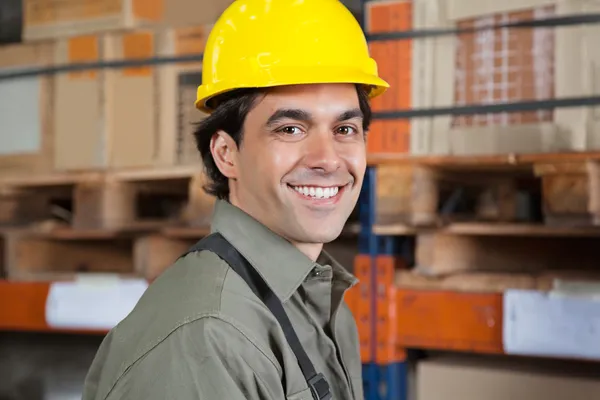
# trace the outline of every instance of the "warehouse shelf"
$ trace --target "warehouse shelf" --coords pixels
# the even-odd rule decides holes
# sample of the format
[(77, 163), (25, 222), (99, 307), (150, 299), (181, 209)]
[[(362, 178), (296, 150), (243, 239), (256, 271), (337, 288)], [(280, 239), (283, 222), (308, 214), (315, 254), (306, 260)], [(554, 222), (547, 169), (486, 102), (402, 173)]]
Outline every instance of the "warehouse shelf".
[(435, 291), (402, 289), (397, 291), (397, 336), (398, 344), (406, 348), (464, 351), (483, 353), (499, 354), (503, 353), (503, 343), (502, 339), (503, 325), (503, 298), (501, 293), (462, 293), (446, 291)]
[(407, 348), (467, 352), (486, 354), (507, 354), (548, 358), (600, 361), (600, 341), (598, 300), (592, 296), (585, 298), (581, 294), (570, 296), (564, 292), (557, 295), (541, 291), (519, 290), (509, 290), (503, 293), (465, 293), (449, 291), (399, 289), (397, 295), (397, 345)]
[[(513, 334), (507, 325), (506, 307), (507, 301), (505, 293), (471, 293), (443, 290), (403, 289), (396, 291), (396, 343), (399, 347), (422, 349), (482, 353), (480, 354), (518, 354), (545, 357), (581, 359), (600, 361), (600, 350), (597, 345), (587, 348), (594, 338), (593, 330), (584, 337), (569, 337), (561, 348), (550, 346), (548, 352), (544, 353), (541, 349), (516, 349), (507, 336)], [(57, 327), (48, 322), (47, 305), (52, 285), (56, 282), (12, 282), (0, 280), (0, 326), (1, 331), (67, 332), (91, 334), (105, 334), (112, 326), (108, 325), (102, 329), (76, 324), (71, 327)], [(597, 305), (597, 300), (577, 300), (580, 304), (570, 308), (564, 300), (558, 297), (553, 300), (562, 302), (558, 306), (574, 314), (573, 318), (589, 318), (591, 311), (584, 308)], [(540, 311), (532, 323), (539, 324), (541, 329), (545, 329), (543, 319), (555, 318), (553, 314)], [(522, 291), (531, 298), (532, 294), (543, 298), (549, 298), (547, 294), (542, 292)], [(545, 340), (550, 343), (562, 333), (553, 334), (549, 332)], [(520, 310), (511, 308), (511, 313), (518, 314)], [(524, 329), (533, 329), (529, 325), (522, 325)], [(589, 320), (590, 329), (595, 321)], [(522, 308), (522, 313), (531, 309)], [(127, 308), (134, 302), (130, 300)], [(118, 310), (122, 313), (129, 310)], [(581, 311), (573, 313), (573, 309)]]
[(54, 328), (49, 325), (46, 319), (46, 304), (51, 284), (50, 282), (12, 282), (0, 280), (0, 318), (0, 330), (5, 331), (53, 332), (58, 333), (93, 334), (105, 334), (106, 330), (82, 329), (76, 329)]
[[(75, 322), (71, 326), (67, 324), (55, 325), (50, 321), (47, 311), (53, 285), (60, 282), (44, 282), (40, 281), (32, 282), (15, 282), (0, 280), (0, 327), (0, 331), (46, 332), (84, 334), (106, 334), (112, 326), (101, 321), (105, 326), (99, 329), (93, 321), (95, 315), (85, 316), (86, 322), (83, 317), (81, 323)], [(132, 303), (131, 298), (124, 306), (130, 308)], [(65, 276), (63, 283), (72, 283)], [(69, 317), (73, 316), (72, 310), (66, 310), (65, 313), (70, 313)], [(123, 315), (124, 310), (116, 310), (118, 314)], [(112, 319), (116, 322), (119, 318), (113, 315)], [(80, 306), (87, 306), (84, 301)], [(88, 314), (93, 312), (90, 307)], [(88, 322), (91, 318), (92, 323)], [(110, 305), (114, 306), (114, 302)]]

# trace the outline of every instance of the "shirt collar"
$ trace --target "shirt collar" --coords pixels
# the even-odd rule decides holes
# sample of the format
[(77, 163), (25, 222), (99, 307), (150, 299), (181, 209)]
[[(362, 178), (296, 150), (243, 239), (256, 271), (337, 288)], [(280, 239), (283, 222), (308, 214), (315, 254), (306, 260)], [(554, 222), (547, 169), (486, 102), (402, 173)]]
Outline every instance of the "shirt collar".
[[(318, 265), (289, 242), (237, 207), (224, 200), (217, 200), (212, 220), (211, 230), (222, 235), (248, 260), (282, 302), (287, 301), (298, 288), (309, 274)], [(324, 251), (321, 256), (336, 264), (335, 269), (343, 268)]]

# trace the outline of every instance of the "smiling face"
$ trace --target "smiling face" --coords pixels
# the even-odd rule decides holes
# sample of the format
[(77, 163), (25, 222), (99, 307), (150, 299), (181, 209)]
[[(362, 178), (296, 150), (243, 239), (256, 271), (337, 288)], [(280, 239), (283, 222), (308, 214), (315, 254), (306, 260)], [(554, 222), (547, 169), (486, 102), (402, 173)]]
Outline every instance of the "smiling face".
[(254, 107), (247, 115), (244, 125), (242, 142), (239, 151), (232, 139), (222, 132), (213, 138), (211, 151), (221, 172), (230, 179), (230, 201), (280, 235), (309, 252), (311, 257), (316, 258), (321, 249), (321, 245), (337, 238), (357, 202), (366, 167), (366, 148), (362, 114), (355, 85), (341, 84), (288, 86), (277, 88), (258, 98)]

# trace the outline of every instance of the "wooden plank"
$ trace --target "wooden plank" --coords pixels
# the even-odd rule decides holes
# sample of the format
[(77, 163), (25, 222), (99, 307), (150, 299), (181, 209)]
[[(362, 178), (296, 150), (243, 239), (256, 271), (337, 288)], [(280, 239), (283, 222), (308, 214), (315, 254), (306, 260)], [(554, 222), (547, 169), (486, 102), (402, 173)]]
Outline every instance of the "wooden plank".
[[(501, 293), (509, 289), (525, 289), (534, 290), (538, 289), (538, 276), (532, 273), (479, 272), (470, 272), (458, 273), (451, 275), (439, 277), (431, 277), (418, 274), (413, 271), (396, 271), (395, 284), (399, 289), (444, 290), (458, 292), (493, 293)], [(547, 280), (542, 279), (540, 285), (545, 288)]]
[(460, 235), (506, 236), (531, 236), (546, 237), (550, 236), (563, 237), (600, 237), (600, 226), (579, 227), (561, 226), (553, 226), (541, 224), (517, 223), (496, 223), (474, 222), (458, 222), (439, 227), (416, 227), (400, 223), (396, 224), (387, 224), (375, 225), (372, 232), (378, 235), (399, 236), (411, 236), (423, 233), (438, 233)]
[(133, 186), (122, 182), (106, 180), (102, 180), (85, 182), (76, 186), (74, 191), (73, 208), (73, 227), (77, 229), (84, 229), (105, 228), (109, 229), (124, 226), (135, 221), (135, 192)]
[(16, 281), (46, 279), (54, 279), (56, 273), (61, 277), (90, 272), (134, 274), (133, 244), (131, 239), (121, 239), (89, 238), (77, 240), (61, 240), (43, 235), (24, 232), (12, 232), (4, 234), (5, 242), (5, 250), (4, 265), (8, 279)]
[(590, 160), (600, 160), (600, 151), (582, 151), (580, 152), (564, 152), (558, 153), (554, 152), (530, 154), (524, 153), (517, 154), (513, 153), (490, 155), (462, 156), (443, 155), (439, 156), (421, 156), (399, 155), (372, 155), (368, 157), (368, 164), (372, 166), (391, 164), (394, 165), (410, 165), (455, 167), (476, 166), (493, 166), (512, 169), (518, 166), (531, 166), (536, 163), (583, 162)]
[(543, 209), (546, 223), (554, 225), (591, 225), (600, 224), (600, 210), (598, 206), (600, 198), (600, 164), (595, 161), (574, 163), (548, 163), (538, 164), (534, 167), (535, 173), (542, 180), (542, 193)]
[(600, 243), (600, 237), (553, 237), (458, 235), (438, 233), (427, 233), (418, 236), (416, 242), (416, 268), (419, 273), (429, 276), (439, 276), (468, 271), (521, 272), (531, 272), (562, 269), (595, 270), (598, 265), (598, 247)]
[[(212, 215), (215, 198), (205, 193), (202, 186), (205, 181), (204, 174), (190, 167), (180, 167), (152, 170), (144, 169), (115, 171), (90, 175), (64, 174), (51, 175), (48, 180), (22, 181), (15, 180), (8, 186), (0, 186), (4, 195), (0, 197), (0, 223), (20, 226), (58, 219), (77, 229), (86, 230), (157, 230), (166, 225), (208, 226)], [(74, 179), (62, 179), (68, 177), (78, 177)]]
[(467, 220), (486, 221), (515, 221), (519, 218), (518, 211), (519, 194), (526, 194), (532, 196), (536, 186), (531, 184), (532, 176), (519, 170), (511, 171), (501, 171), (479, 167), (469, 167), (461, 171), (442, 167), (429, 167), (405, 165), (383, 165), (376, 168), (376, 224), (402, 223), (418, 226), (437, 226), (453, 221)]
[(399, 289), (397, 293), (397, 331), (399, 345), (408, 348), (433, 349), (498, 354), (503, 353), (502, 328), (503, 322), (503, 298), (501, 293), (459, 293), (448, 291), (430, 291)]
[(157, 234), (143, 236), (135, 240), (134, 253), (135, 271), (149, 281), (153, 281), (169, 267), (197, 241), (193, 239), (175, 239)]

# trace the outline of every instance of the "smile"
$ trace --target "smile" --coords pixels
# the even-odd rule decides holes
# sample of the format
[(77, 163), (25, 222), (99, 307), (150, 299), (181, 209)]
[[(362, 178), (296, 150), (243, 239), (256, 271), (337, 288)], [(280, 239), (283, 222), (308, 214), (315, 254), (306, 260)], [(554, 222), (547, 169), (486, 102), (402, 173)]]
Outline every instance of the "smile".
[(300, 194), (310, 198), (319, 199), (327, 199), (335, 197), (338, 193), (341, 187), (337, 186), (323, 187), (315, 186), (290, 186), (291, 188)]

